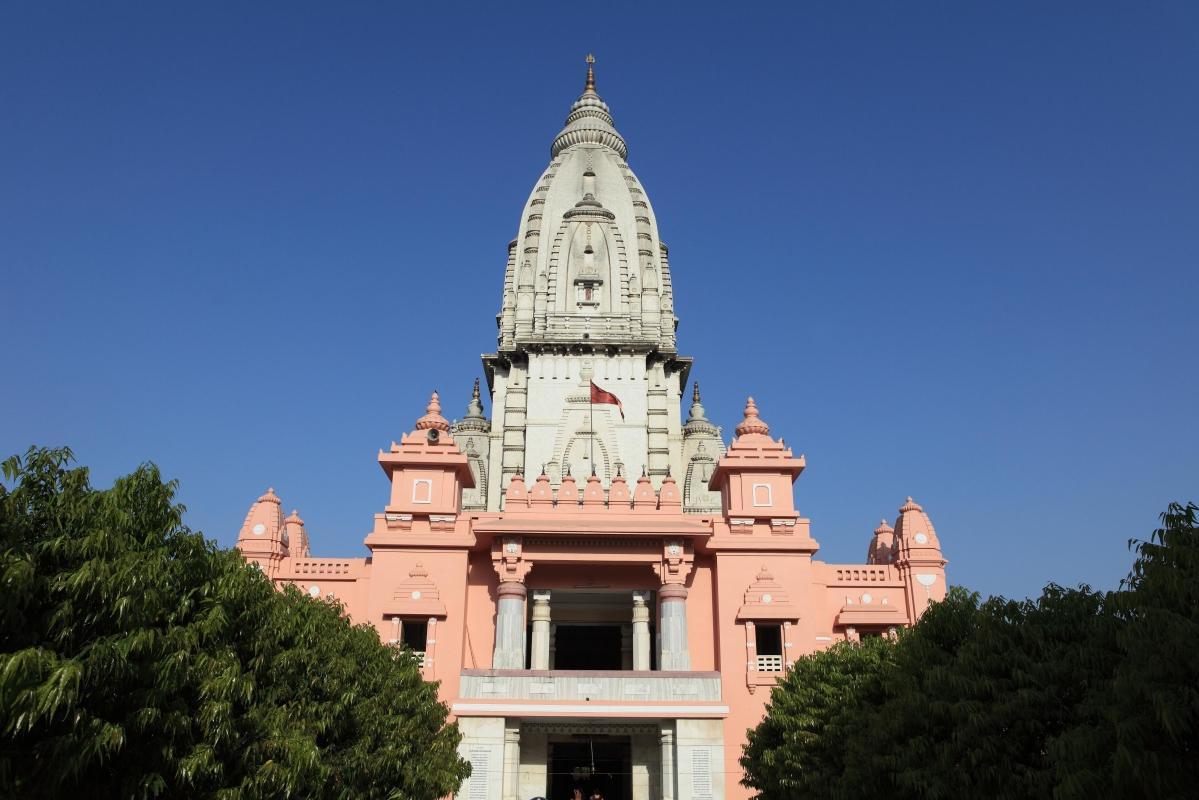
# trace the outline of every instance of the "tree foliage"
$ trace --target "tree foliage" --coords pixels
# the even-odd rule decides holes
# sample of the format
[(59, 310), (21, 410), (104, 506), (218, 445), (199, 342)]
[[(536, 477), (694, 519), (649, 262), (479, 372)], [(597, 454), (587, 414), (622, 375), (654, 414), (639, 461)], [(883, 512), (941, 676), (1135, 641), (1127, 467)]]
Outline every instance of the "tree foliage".
[(841, 645), (798, 661), (790, 675), (775, 688), (765, 720), (752, 732), (742, 758), (747, 784), (764, 800), (817, 797), (1004, 798), (1187, 797), (1199, 786), (1199, 538), (1195, 505), (1173, 505), (1162, 516), (1163, 526), (1146, 542), (1134, 542), (1137, 560), (1121, 591), (1106, 593), (1049, 585), (1036, 600), (989, 599), (955, 588), (894, 642)]
[(455, 754), (459, 736), (433, 686), (422, 681), (412, 657), (380, 643), (372, 628), (350, 625), (337, 607), (290, 590), (279, 592), (258, 571), (184, 526), (173, 482), (164, 482), (155, 466), (145, 465), (104, 491), (90, 487), (87, 469), (71, 467), (69, 450), (31, 450), (2, 464), (8, 484), (0, 491), (0, 796), (35, 798), (65, 796), (263, 798), (438, 798), (455, 791), (470, 768)]

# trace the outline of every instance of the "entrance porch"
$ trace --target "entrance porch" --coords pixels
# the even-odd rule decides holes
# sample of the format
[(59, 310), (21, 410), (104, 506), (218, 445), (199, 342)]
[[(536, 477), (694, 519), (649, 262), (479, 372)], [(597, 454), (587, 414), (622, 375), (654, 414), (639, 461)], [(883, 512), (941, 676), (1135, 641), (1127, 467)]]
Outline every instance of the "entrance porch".
[(463, 736), (459, 752), (472, 763), (472, 775), (457, 793), (458, 800), (570, 800), (576, 787), (586, 799), (597, 788), (606, 800), (724, 800), (722, 725), (719, 719), (618, 720), (528, 719), (492, 717), (464, 717), (457, 720)]

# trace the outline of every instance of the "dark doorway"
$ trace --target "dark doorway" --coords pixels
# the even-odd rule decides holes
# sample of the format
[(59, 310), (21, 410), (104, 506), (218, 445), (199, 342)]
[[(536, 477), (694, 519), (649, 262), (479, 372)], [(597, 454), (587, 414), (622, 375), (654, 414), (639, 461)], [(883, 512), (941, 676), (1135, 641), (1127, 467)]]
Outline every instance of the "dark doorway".
[(622, 670), (622, 646), (621, 625), (581, 625), (557, 624), (555, 636), (553, 668), (559, 670)]
[(626, 737), (592, 737), (577, 735), (571, 742), (549, 742), (548, 782), (549, 800), (571, 800), (574, 788), (580, 789), (585, 800), (597, 789), (605, 800), (631, 800), (632, 794), (630, 740)]

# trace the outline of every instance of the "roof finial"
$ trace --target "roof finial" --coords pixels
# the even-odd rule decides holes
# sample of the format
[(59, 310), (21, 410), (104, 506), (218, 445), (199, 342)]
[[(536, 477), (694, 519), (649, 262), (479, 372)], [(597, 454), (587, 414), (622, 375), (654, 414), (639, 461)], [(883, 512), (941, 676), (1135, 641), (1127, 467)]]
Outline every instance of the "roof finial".
[(434, 391), (426, 408), (426, 414), (419, 418), (415, 426), (416, 430), (423, 430), (436, 429), (448, 433), (450, 429), (449, 423), (441, 414), (441, 408), (438, 391)]
[(769, 428), (765, 422), (761, 419), (755, 402), (753, 398), (749, 396), (744, 411), (744, 420), (736, 426), (735, 432), (738, 437), (748, 434), (754, 434), (769, 435)]
[(476, 377), (474, 381), (473, 390), (473, 398), (477, 403), (480, 399), (480, 383), (479, 378)]
[(588, 66), (586, 82), (584, 92), (589, 91), (594, 93), (596, 89), (593, 66), (595, 62), (595, 58), (594, 55), (589, 53), (586, 57), (585, 60)]

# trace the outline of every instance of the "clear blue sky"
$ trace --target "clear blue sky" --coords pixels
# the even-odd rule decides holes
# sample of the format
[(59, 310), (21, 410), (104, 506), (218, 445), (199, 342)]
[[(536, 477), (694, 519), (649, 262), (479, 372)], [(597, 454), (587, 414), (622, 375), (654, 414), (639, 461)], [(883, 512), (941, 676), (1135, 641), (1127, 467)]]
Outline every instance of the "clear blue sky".
[(1199, 6), (1193, 3), (963, 3), (647, 4), (156, 3), (9, 2), (0, 7), (0, 305), (6, 343), (0, 409), (0, 453), (23, 451), (30, 443), (71, 445), (100, 485), (150, 459), (180, 483), (190, 525), (231, 546), (249, 504), (270, 484), (306, 518), (317, 555), (364, 555), (361, 540), (389, 493), (375, 454), (412, 425), (434, 387), (460, 416), (483, 352), (493, 349), (506, 244), (583, 76), (583, 54), (596, 52), (598, 79), (671, 247), (682, 352), (692, 355), (710, 416), (730, 430), (750, 392), (775, 433), (809, 458), (796, 495), (827, 560), (862, 560), (871, 530), (911, 494), (930, 511), (949, 557), (951, 582), (1009, 596), (1036, 593), (1046, 581), (1114, 587), (1130, 565), (1126, 539), (1147, 534), (1169, 500), (1199, 498), (1199, 318)]

